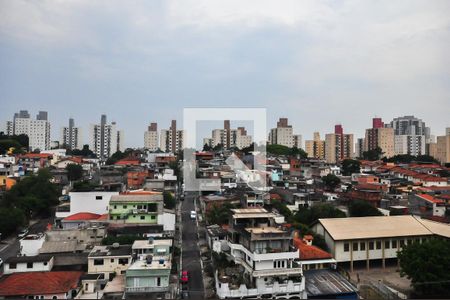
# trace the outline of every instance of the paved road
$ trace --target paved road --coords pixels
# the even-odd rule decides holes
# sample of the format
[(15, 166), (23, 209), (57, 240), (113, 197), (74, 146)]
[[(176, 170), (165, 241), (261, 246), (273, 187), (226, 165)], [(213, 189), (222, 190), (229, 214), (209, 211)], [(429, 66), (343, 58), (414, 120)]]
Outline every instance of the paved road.
[(187, 270), (189, 274), (189, 281), (187, 285), (191, 299), (203, 299), (204, 297), (203, 275), (200, 263), (200, 254), (198, 244), (197, 226), (196, 221), (190, 219), (190, 211), (194, 210), (194, 203), (195, 197), (199, 194), (195, 193), (187, 192), (184, 200), (182, 204), (182, 270)]
[[(17, 256), (19, 252), (20, 248), (20, 244), (18, 239), (14, 237), (15, 238), (9, 238), (0, 242), (0, 256), (5, 262), (8, 258)], [(29, 227), (29, 234), (34, 234), (45, 231), (48, 223), (52, 224), (53, 220), (52, 218), (45, 218), (47, 219), (42, 219), (37, 222)], [(0, 269), (0, 273), (3, 273), (3, 265)]]

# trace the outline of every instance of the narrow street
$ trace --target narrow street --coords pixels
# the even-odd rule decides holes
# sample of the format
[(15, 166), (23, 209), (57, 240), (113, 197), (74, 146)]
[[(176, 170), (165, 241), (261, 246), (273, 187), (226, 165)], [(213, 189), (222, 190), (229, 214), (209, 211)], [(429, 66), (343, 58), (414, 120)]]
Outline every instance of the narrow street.
[[(4, 240), (0, 241), (0, 257), (5, 262), (8, 258), (17, 256), (20, 250), (20, 243), (18, 238), (14, 235)], [(46, 219), (41, 219), (29, 227), (29, 234), (34, 234), (45, 231), (48, 224), (53, 222), (53, 218), (44, 218)], [(3, 265), (0, 269), (0, 273), (3, 273)]]
[(195, 299), (204, 299), (204, 291), (202, 269), (200, 262), (200, 254), (198, 244), (197, 225), (196, 220), (190, 220), (190, 211), (195, 210), (194, 202), (196, 197), (198, 194), (194, 192), (186, 192), (184, 200), (182, 204), (182, 271), (188, 271), (189, 277), (189, 281), (187, 284), (187, 289), (189, 292), (190, 298)]

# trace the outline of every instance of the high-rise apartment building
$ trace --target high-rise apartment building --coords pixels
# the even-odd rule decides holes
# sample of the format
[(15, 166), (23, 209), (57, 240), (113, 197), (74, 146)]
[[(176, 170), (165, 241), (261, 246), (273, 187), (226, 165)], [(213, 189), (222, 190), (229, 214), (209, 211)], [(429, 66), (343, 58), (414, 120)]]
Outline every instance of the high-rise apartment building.
[(111, 155), (120, 150), (121, 152), (123, 149), (123, 132), (118, 130), (117, 130), (115, 121), (108, 125), (106, 115), (102, 115), (100, 124), (92, 124), (90, 128), (90, 149), (96, 154), (98, 158), (103, 159), (109, 158)]
[(212, 134), (210, 139), (208, 138), (204, 139), (204, 143), (210, 145), (208, 146), (214, 147), (221, 143), (225, 149), (236, 148), (234, 147), (241, 149), (250, 146), (252, 142), (252, 136), (247, 135), (247, 130), (243, 127), (239, 127), (236, 129), (231, 129), (230, 122), (229, 120), (224, 120), (224, 129), (216, 129), (212, 130)]
[(335, 163), (340, 161), (344, 159), (351, 158), (353, 157), (353, 149), (354, 145), (353, 138), (353, 134), (345, 134), (341, 125), (335, 125), (335, 133), (326, 134), (325, 139), (325, 160), (329, 163)]
[(149, 127), (148, 125), (148, 129), (144, 134), (144, 147), (150, 151), (154, 151), (158, 150), (159, 146), (158, 134), (157, 127), (157, 123), (150, 123)]
[(357, 158), (361, 158), (363, 157), (363, 153), (365, 148), (365, 139), (363, 138), (358, 138), (355, 144), (355, 153), (354, 157)]
[(71, 150), (76, 149), (82, 149), (83, 145), (82, 144), (82, 133), (81, 128), (77, 127), (75, 127), (75, 123), (73, 118), (69, 118), (69, 125), (66, 127), (62, 127), (61, 132), (61, 144)]
[(373, 149), (379, 148), (383, 151), (382, 157), (391, 157), (395, 155), (394, 142), (394, 128), (389, 128), (383, 127), (384, 125), (381, 118), (373, 118), (373, 124), (372, 128), (366, 130), (364, 142), (365, 142), (364, 147), (364, 151), (375, 150)]
[(437, 137), (436, 148), (436, 153), (435, 158), (442, 163), (450, 163), (450, 127), (446, 129), (446, 135), (444, 136), (439, 136)]
[(269, 136), (268, 140), (269, 144), (274, 144), (283, 145), (291, 148), (293, 147), (302, 148), (302, 135), (294, 135), (292, 125), (288, 125), (288, 118), (280, 118), (277, 123), (277, 127), (270, 130)]
[(171, 122), (171, 126), (168, 130), (166, 129), (161, 130), (160, 135), (160, 150), (167, 152), (177, 153), (178, 151), (182, 151), (184, 148), (184, 131), (182, 130), (177, 130), (176, 121), (177, 120), (172, 120)]
[(425, 122), (413, 116), (405, 116), (403, 117), (394, 118), (390, 123), (389, 127), (393, 128), (395, 137), (394, 140), (394, 150), (396, 155), (407, 154), (416, 156), (425, 154), (425, 146), (427, 142), (431, 142), (430, 128), (425, 126)]
[(305, 143), (305, 150), (307, 153), (309, 158), (324, 159), (325, 157), (325, 141), (320, 139), (320, 133), (318, 132), (314, 132), (313, 140), (306, 140)]
[(7, 122), (7, 134), (17, 135), (24, 134), (29, 137), (29, 146), (30, 150), (50, 150), (50, 123), (48, 120), (48, 113), (44, 111), (39, 111), (38, 115), (37, 115), (35, 120), (31, 119), (30, 115), (27, 110), (22, 110), (18, 113), (15, 113), (12, 121)]

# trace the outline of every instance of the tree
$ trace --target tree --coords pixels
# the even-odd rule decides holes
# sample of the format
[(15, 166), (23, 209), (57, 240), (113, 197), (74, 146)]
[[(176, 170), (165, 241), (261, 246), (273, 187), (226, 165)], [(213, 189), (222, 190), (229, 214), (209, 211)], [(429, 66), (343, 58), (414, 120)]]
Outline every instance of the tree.
[(70, 150), (66, 150), (67, 155), (81, 156), (85, 157), (94, 158), (97, 156), (89, 149), (89, 145), (85, 144), (81, 150), (77, 149)]
[(445, 239), (432, 238), (420, 243), (416, 242), (408, 245), (401, 250), (398, 254), (398, 258), (400, 261), (400, 275), (405, 276), (410, 279), (416, 293), (421, 297), (446, 298), (450, 295), (450, 241)]
[(363, 152), (363, 159), (371, 161), (375, 161), (380, 159), (382, 157), (383, 153), (382, 149), (379, 147), (377, 147), (377, 148), (366, 151)]
[(81, 165), (71, 163), (66, 166), (67, 174), (69, 181), (76, 181), (80, 180), (83, 176), (83, 169)]
[(349, 213), (351, 217), (356, 217), (375, 216), (381, 216), (382, 214), (377, 208), (373, 206), (368, 202), (367, 201), (355, 200), (356, 201), (352, 201), (349, 205)]
[(359, 173), (360, 171), (360, 167), (361, 163), (357, 160), (349, 159), (344, 159), (342, 162), (342, 174), (345, 176), (349, 176), (354, 173)]
[(332, 205), (327, 203), (319, 204), (310, 207), (312, 208), (301, 207), (293, 217), (294, 222), (308, 225), (316, 221), (321, 218), (341, 218), (346, 217), (344, 212), (336, 208)]
[(171, 209), (175, 208), (176, 202), (174, 197), (171, 192), (167, 191), (164, 191), (163, 194), (164, 208)]
[(50, 207), (59, 203), (58, 198), (60, 194), (59, 186), (49, 181), (52, 177), (48, 169), (43, 168), (38, 171), (37, 175), (32, 175), (21, 180), (8, 191), (4, 194), (4, 198), (2, 204), (3, 207), (16, 207), (20, 209), (26, 217), (30, 217), (34, 214), (48, 215), (50, 212)]
[(271, 202), (272, 207), (274, 208), (282, 215), (287, 219), (291, 218), (292, 217), (292, 213), (291, 211), (284, 202), (280, 201), (281, 200), (272, 199)]
[(205, 143), (203, 147), (203, 151), (211, 151), (212, 149), (213, 148), (209, 145)]
[(216, 144), (218, 145), (215, 145), (212, 149), (215, 151), (222, 151), (224, 147), (224, 145), (220, 143)]
[(268, 144), (266, 148), (267, 153), (270, 153), (274, 155), (278, 155), (295, 156), (299, 155), (302, 159), (307, 157), (307, 153), (302, 149), (300, 149), (296, 147), (290, 148), (286, 146), (277, 144)]
[(22, 210), (19, 209), (14, 207), (0, 207), (0, 233), (2, 233), (3, 237), (4, 237), (14, 232), (19, 228), (25, 225), (25, 217)]
[(255, 143), (251, 143), (248, 147), (245, 147), (240, 150), (246, 154), (250, 154), (249, 153), (254, 151)]
[(206, 217), (208, 224), (216, 224), (220, 225), (227, 224), (229, 219), (231, 215), (231, 209), (234, 208), (234, 205), (229, 203), (225, 203), (221, 205), (214, 204), (207, 210)]
[(325, 176), (322, 177), (322, 180), (325, 185), (326, 186), (331, 190), (333, 190), (340, 184), (341, 180), (335, 175), (330, 173)]

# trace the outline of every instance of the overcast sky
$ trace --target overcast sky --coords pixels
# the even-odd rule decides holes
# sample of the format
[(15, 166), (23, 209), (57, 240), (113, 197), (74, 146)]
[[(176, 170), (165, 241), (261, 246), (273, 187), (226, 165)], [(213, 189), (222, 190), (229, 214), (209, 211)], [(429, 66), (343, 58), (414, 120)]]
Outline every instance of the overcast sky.
[(107, 114), (109, 121), (116, 121), (125, 134), (125, 146), (143, 146), (143, 133), (150, 121), (157, 121), (159, 129), (169, 127), (171, 119), (176, 118), (181, 126), (183, 107), (266, 107), (268, 112), (268, 127), (274, 127), (278, 117), (288, 117), (296, 133), (303, 134), (304, 139), (312, 138), (312, 131), (331, 132), (335, 123), (342, 123), (345, 131), (361, 137), (374, 116), (381, 116), (387, 122), (400, 115), (414, 115), (423, 119), (435, 135), (442, 135), (450, 122), (450, 1), (391, 1), (214, 1), (210, 0), (176, 1), (42, 1), (0, 0), (0, 120), (3, 125), (18, 110), (27, 108), (34, 117), (39, 109), (48, 111), (52, 127), (52, 140), (60, 139), (59, 128), (67, 123), (70, 116), (83, 128), (86, 142), (89, 123), (99, 122), (101, 113)]

